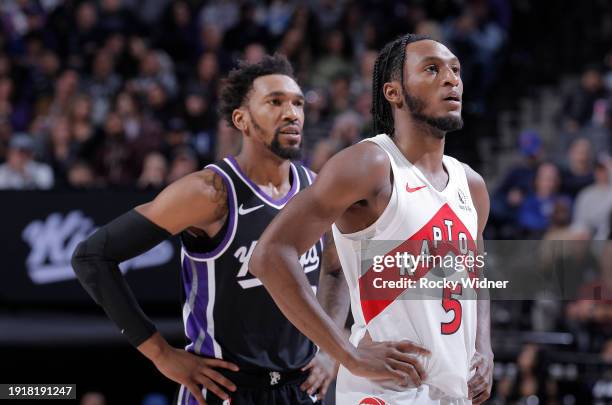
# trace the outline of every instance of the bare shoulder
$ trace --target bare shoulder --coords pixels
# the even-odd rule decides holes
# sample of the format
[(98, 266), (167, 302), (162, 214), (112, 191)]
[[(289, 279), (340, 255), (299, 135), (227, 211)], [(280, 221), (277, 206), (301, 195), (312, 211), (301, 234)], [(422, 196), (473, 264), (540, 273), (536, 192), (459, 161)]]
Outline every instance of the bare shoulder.
[(319, 178), (324, 177), (331, 176), (340, 182), (344, 181), (350, 183), (354, 186), (359, 186), (359, 184), (370, 185), (388, 180), (390, 171), (390, 162), (387, 153), (380, 147), (372, 142), (362, 142), (342, 150), (328, 161), (319, 174)]
[(468, 165), (466, 163), (462, 163), (464, 167), (469, 187), (471, 191), (481, 192), (484, 191), (486, 192), (486, 184), (482, 176)]
[(210, 169), (204, 169), (185, 176), (169, 185), (151, 202), (137, 207), (138, 211), (156, 223), (174, 234), (192, 226), (204, 227), (225, 218), (228, 212), (227, 193), (226, 187), (220, 175)]
[(470, 192), (475, 207), (478, 214), (479, 226), (481, 233), (488, 219), (490, 207), (490, 203), (489, 196), (486, 184), (482, 176), (474, 170), (468, 164), (463, 163)]

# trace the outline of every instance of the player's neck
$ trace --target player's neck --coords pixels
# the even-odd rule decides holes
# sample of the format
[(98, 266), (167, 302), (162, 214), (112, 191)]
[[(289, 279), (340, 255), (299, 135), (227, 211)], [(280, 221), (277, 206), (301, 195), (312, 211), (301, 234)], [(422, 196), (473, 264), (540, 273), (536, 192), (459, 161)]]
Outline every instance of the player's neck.
[(267, 153), (261, 153), (252, 149), (244, 143), (242, 150), (235, 158), (243, 172), (248, 176), (250, 180), (259, 185), (271, 185), (278, 188), (289, 183), (290, 161), (279, 158), (275, 156), (267, 156)]
[(436, 173), (443, 170), (442, 159), (444, 153), (445, 137), (438, 134), (429, 133), (431, 132), (426, 128), (430, 126), (424, 123), (408, 122), (403, 123), (400, 121), (395, 129), (395, 134), (393, 139), (398, 148), (407, 159), (413, 164), (425, 171), (432, 173)]

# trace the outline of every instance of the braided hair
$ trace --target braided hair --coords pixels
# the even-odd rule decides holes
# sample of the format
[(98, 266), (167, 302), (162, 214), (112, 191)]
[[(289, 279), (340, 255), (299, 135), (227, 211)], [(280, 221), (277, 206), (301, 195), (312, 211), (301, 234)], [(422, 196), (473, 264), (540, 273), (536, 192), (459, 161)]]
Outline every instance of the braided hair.
[(404, 76), (402, 73), (405, 62), (406, 46), (411, 43), (423, 40), (432, 39), (428, 36), (413, 34), (406, 34), (386, 44), (379, 54), (376, 60), (373, 73), (372, 104), (372, 115), (374, 123), (375, 134), (385, 133), (392, 137), (394, 134), (394, 122), (390, 103), (385, 99), (383, 91), (383, 85), (388, 82), (399, 77), (402, 89), (404, 88)]

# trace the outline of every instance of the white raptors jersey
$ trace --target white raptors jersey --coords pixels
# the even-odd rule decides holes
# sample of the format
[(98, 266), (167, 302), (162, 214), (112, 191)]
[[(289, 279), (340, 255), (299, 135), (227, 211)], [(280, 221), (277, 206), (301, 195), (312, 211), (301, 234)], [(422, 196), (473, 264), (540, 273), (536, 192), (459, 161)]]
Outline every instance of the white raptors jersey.
[[(472, 201), (463, 164), (451, 157), (443, 155), (443, 164), (449, 176), (448, 184), (443, 191), (436, 191), (418, 168), (410, 163), (387, 135), (382, 134), (364, 141), (374, 142), (388, 154), (393, 174), (393, 191), (388, 205), (377, 220), (367, 228), (351, 234), (342, 234), (334, 223), (332, 228), (337, 251), (350, 289), (351, 309), (355, 322), (351, 335), (351, 343), (356, 346), (368, 330), (373, 341), (398, 341), (407, 339), (428, 348), (432, 355), (421, 359), (428, 377), (424, 382), (428, 387), (429, 395), (447, 399), (465, 399), (468, 395), (467, 381), (470, 375), (470, 361), (475, 352), (476, 320), (476, 299), (463, 299), (457, 290), (449, 291), (446, 297), (441, 290), (438, 297), (411, 299), (399, 292), (383, 299), (364, 299), (364, 282), (370, 282), (377, 275), (370, 269), (364, 273), (362, 269), (363, 242), (372, 241), (397, 241), (391, 250), (399, 243), (410, 241), (417, 243), (435, 240), (449, 241), (468, 240), (472, 247), (477, 238), (477, 213)], [(361, 392), (375, 395), (390, 391), (388, 387), (383, 387), (368, 380), (353, 376), (345, 369), (339, 373), (337, 390), (341, 399), (341, 392)], [(390, 403), (405, 403), (398, 400)]]

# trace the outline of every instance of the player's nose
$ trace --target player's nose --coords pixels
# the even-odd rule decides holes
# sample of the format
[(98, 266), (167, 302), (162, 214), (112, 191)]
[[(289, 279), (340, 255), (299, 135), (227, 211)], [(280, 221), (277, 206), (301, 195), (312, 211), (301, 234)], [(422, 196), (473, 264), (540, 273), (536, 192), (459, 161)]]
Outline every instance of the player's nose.
[(443, 85), (445, 86), (458, 87), (461, 82), (461, 78), (458, 72), (452, 71), (454, 70), (448, 67), (444, 69)]
[(293, 121), (298, 120), (300, 116), (299, 111), (297, 106), (296, 106), (292, 103), (286, 103), (284, 108), (283, 109), (283, 114), (282, 118), (285, 120), (289, 121)]

